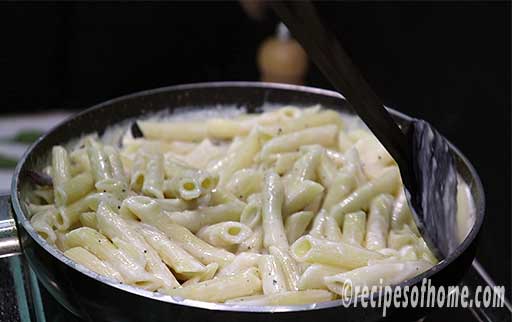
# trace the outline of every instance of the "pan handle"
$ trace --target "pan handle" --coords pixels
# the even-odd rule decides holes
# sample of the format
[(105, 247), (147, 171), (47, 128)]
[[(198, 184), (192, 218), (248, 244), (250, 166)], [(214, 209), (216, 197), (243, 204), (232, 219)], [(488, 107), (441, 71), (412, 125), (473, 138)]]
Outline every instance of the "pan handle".
[(491, 290), (491, 301), (494, 299), (499, 299), (501, 305), (494, 307), (493, 306), (485, 307), (481, 303), (479, 307), (473, 306), (469, 308), (478, 321), (490, 322), (503, 321), (508, 321), (512, 315), (512, 307), (506, 296), (506, 292), (504, 287), (500, 290), (492, 279), (478, 261), (475, 259), (462, 281), (462, 285), (468, 287), (471, 297), (474, 300), (477, 296), (482, 302), (484, 287), (489, 287)]
[(11, 202), (10, 195), (0, 195), (0, 258), (18, 255), (22, 254), (21, 253), (21, 248), (18, 236), (16, 224), (14, 219), (12, 215), (12, 206)]

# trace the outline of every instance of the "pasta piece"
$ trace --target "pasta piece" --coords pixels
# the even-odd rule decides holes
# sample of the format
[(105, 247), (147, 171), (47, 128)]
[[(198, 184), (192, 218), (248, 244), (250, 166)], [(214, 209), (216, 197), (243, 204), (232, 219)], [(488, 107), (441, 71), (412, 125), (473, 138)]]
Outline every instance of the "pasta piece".
[(196, 276), (204, 272), (206, 268), (204, 265), (187, 252), (178, 244), (169, 239), (161, 232), (150, 225), (143, 224), (139, 224), (135, 227), (141, 234), (147, 242), (158, 254), (163, 261), (176, 272), (187, 277)]
[(385, 167), (392, 165), (394, 162), (391, 156), (381, 144), (376, 137), (367, 132), (366, 136), (355, 143), (354, 147), (358, 150), (361, 160), (364, 165), (364, 170), (370, 179), (374, 179), (380, 175)]
[(220, 266), (216, 263), (211, 263), (206, 266), (206, 267), (204, 272), (197, 275), (189, 279), (182, 284), (183, 287), (186, 287), (204, 281), (213, 279), (219, 267)]
[(261, 224), (261, 204), (260, 200), (255, 200), (257, 201), (249, 201), (248, 203), (245, 207), (240, 216), (240, 222), (246, 225), (252, 229), (253, 228)]
[(327, 148), (323, 151), (325, 151), (325, 155), (338, 167), (344, 167), (347, 162), (345, 156), (340, 152)]
[(339, 131), (338, 138), (338, 149), (343, 153), (345, 152), (352, 147), (353, 143), (352, 141), (345, 131), (343, 129)]
[(120, 282), (124, 282), (124, 281), (120, 273), (106, 263), (97, 258), (97, 257), (82, 247), (75, 247), (69, 249), (64, 252), (64, 255), (81, 265), (92, 271), (96, 273), (116, 280)]
[(255, 269), (250, 269), (243, 273), (231, 276), (227, 276), (201, 282), (190, 286), (164, 291), (168, 295), (201, 301), (218, 302), (223, 302), (229, 299), (243, 296), (247, 296), (255, 294), (261, 291), (261, 282)]
[(314, 213), (310, 211), (302, 211), (291, 215), (286, 218), (285, 223), (285, 229), (287, 240), (291, 243), (295, 242), (299, 237), (303, 235), (314, 216)]
[(298, 284), (298, 290), (319, 289), (327, 289), (324, 279), (324, 277), (334, 275), (345, 272), (348, 270), (339, 267), (317, 264), (313, 264), (306, 268), (304, 272), (300, 277)]
[(360, 268), (347, 272), (342, 273), (332, 276), (325, 277), (324, 280), (329, 290), (342, 296), (350, 296), (355, 288), (366, 286), (370, 288), (373, 286), (383, 286), (396, 284), (422, 273), (431, 267), (430, 263), (423, 261), (409, 261), (411, 262), (393, 263), (383, 263)]
[(281, 153), (269, 156), (269, 160), (275, 159), (274, 170), (280, 175), (282, 175), (288, 172), (292, 169), (294, 164), (300, 156), (301, 154), (298, 152), (288, 152), (284, 153)]
[(307, 146), (301, 149), (305, 154), (295, 162), (292, 170), (288, 176), (292, 182), (294, 181), (313, 180), (317, 180), (317, 169), (320, 163), (322, 152), (322, 147), (317, 145)]
[(108, 156), (108, 160), (111, 166), (112, 173), (113, 179), (114, 179), (126, 185), (128, 184), (128, 179), (118, 150), (115, 148), (111, 146), (105, 146), (104, 148), (105, 152)]
[(322, 208), (328, 211), (335, 205), (342, 201), (344, 199), (356, 188), (357, 184), (355, 175), (354, 170), (348, 169), (343, 169), (337, 173), (333, 179), (331, 184), (327, 190), (326, 196), (323, 201)]
[(327, 240), (334, 241), (342, 241), (342, 235), (341, 230), (338, 224), (335, 219), (335, 218), (328, 216), (327, 215), (324, 225), (324, 234)]
[(33, 215), (30, 220), (32, 226), (37, 233), (43, 238), (50, 243), (53, 244), (57, 241), (57, 236), (54, 231), (53, 227), (55, 223), (57, 213), (57, 209), (55, 207), (44, 210)]
[(102, 145), (95, 140), (91, 138), (87, 138), (85, 141), (86, 148), (93, 176), (96, 183), (106, 179), (112, 179), (112, 170), (107, 156)]
[(83, 212), (82, 214), (81, 212), (79, 219), (82, 226), (88, 227), (93, 229), (98, 230), (96, 216), (96, 212)]
[(227, 221), (204, 227), (198, 231), (197, 236), (212, 245), (218, 247), (224, 248), (233, 246), (241, 243), (252, 235), (252, 230), (247, 226), (238, 222), (231, 221)]
[(234, 173), (239, 170), (245, 168), (249, 167), (253, 162), (253, 160), (260, 149), (260, 138), (262, 135), (261, 131), (257, 128), (251, 131), (251, 132), (247, 138), (245, 138), (243, 144), (238, 148), (227, 156), (227, 160), (225, 164), (218, 170), (219, 180), (219, 185), (224, 186), (231, 178)]
[(183, 176), (179, 176), (167, 181), (163, 191), (167, 194), (165, 195), (170, 195), (175, 196), (184, 200), (192, 200), (200, 197), (202, 192), (200, 184), (194, 174), (191, 172)]
[(208, 172), (203, 170), (199, 170), (197, 173), (197, 180), (202, 194), (204, 195), (209, 193), (216, 188), (217, 185), (219, 180), (218, 176), (212, 174)]
[(308, 205), (305, 208), (304, 206), (304, 211), (310, 211), (316, 213), (320, 211), (324, 195), (323, 193), (319, 194), (318, 194), (316, 198)]
[(383, 193), (388, 193), (392, 194), (397, 191), (397, 189), (400, 183), (400, 179), (399, 172), (397, 167), (389, 167), (383, 172), (381, 176), (365, 184), (357, 189), (342, 201), (331, 208), (330, 213), (338, 222), (338, 225), (342, 223), (344, 214), (364, 209), (367, 209), (372, 199), (376, 196)]
[(337, 127), (334, 125), (327, 125), (325, 126), (309, 128), (300, 131), (278, 136), (265, 143), (262, 148), (260, 154), (262, 159), (264, 159), (270, 155), (275, 153), (292, 152), (304, 145), (318, 144), (327, 147), (334, 145), (336, 143)]
[(247, 169), (242, 169), (235, 172), (226, 185), (226, 190), (236, 195), (241, 199), (245, 199), (252, 194), (256, 193), (261, 192), (262, 187), (261, 183), (263, 180), (263, 174), (261, 171), (254, 169), (249, 169), (245, 168)]
[(189, 204), (185, 201), (181, 199), (156, 199), (154, 200), (158, 203), (162, 210), (164, 210), (170, 212), (183, 211), (189, 209)]
[(357, 184), (361, 185), (367, 182), (368, 178), (364, 171), (362, 162), (361, 161), (358, 150), (354, 146), (345, 152), (344, 159), (344, 167), (350, 171), (354, 171), (355, 176)]
[[(101, 201), (98, 206), (96, 213), (96, 219), (99, 232), (106, 236), (115, 243), (114, 244), (137, 260), (141, 266), (145, 266), (146, 264), (145, 252), (147, 252), (147, 247), (144, 240), (122, 217), (118, 215), (103, 201)], [(125, 243), (116, 243), (116, 240), (121, 240)], [(124, 248), (125, 245), (129, 248)]]
[(283, 248), (288, 248), (288, 241), (287, 241), (282, 218), (282, 207), (284, 199), (284, 194), (282, 184), (279, 176), (274, 172), (266, 172), (264, 179), (264, 186), (262, 194), (262, 222), (264, 237), (264, 246), (267, 248), (271, 246), (275, 246)]
[(296, 241), (291, 247), (291, 254), (297, 261), (315, 264), (315, 263), (336, 266), (351, 269), (367, 265), (369, 259), (380, 259), (384, 257), (376, 252), (341, 242), (334, 242), (320, 239), (309, 236), (303, 236)]
[(121, 217), (111, 210), (107, 204), (102, 201), (98, 206), (96, 218), (99, 231), (108, 237), (113, 241), (115, 245), (126, 253), (129, 254), (151, 273), (161, 280), (163, 287), (171, 288), (180, 286), (174, 276), (162, 262), (156, 251), (145, 241), (143, 236), (138, 233), (134, 228)]
[(243, 272), (252, 267), (257, 267), (259, 259), (262, 255), (254, 253), (242, 252), (237, 255), (231, 263), (224, 267), (218, 272), (217, 277), (230, 276), (238, 274)]
[(258, 262), (258, 267), (260, 272), (262, 284), (263, 294), (267, 295), (270, 294), (280, 293), (286, 291), (287, 289), (286, 281), (282, 271), (273, 255), (261, 255)]
[(366, 233), (366, 248), (373, 250), (379, 250), (387, 247), (387, 241), (389, 230), (392, 207), (394, 201), (393, 197), (387, 194), (381, 194), (374, 199), (371, 203), (367, 224)]
[(408, 205), (404, 189), (401, 189), (399, 194), (395, 201), (391, 217), (391, 228), (394, 230), (400, 230), (404, 224), (409, 224), (412, 220), (412, 214)]
[(273, 305), (303, 305), (329, 301), (333, 299), (333, 294), (325, 290), (305, 290), (301, 291), (292, 291), (268, 295), (257, 295), (249, 297), (244, 297), (226, 301), (226, 304), (239, 305), (264, 306)]
[(52, 180), (56, 198), (55, 203), (59, 206), (64, 204), (64, 201), (58, 193), (59, 189), (62, 190), (62, 186), (71, 179), (71, 169), (69, 157), (67, 151), (61, 146), (54, 146), (52, 149)]
[(94, 187), (93, 183), (93, 179), (90, 173), (84, 172), (58, 185), (54, 186), (55, 203), (58, 205), (68, 205), (82, 198), (90, 192)]
[(155, 153), (148, 157), (146, 165), (144, 181), (141, 189), (142, 193), (148, 196), (161, 199), (164, 198), (163, 190), (164, 176), (163, 156), (159, 153)]
[(282, 127), (282, 133), (288, 133), (297, 131), (302, 130), (307, 128), (311, 128), (328, 125), (334, 125), (340, 128), (343, 126), (343, 122), (340, 116), (336, 111), (332, 110), (322, 110), (315, 113), (304, 113), (290, 122), (286, 122)]
[(322, 209), (315, 217), (312, 223), (311, 228), (309, 232), (310, 235), (317, 238), (323, 238), (325, 237), (324, 232), (324, 224), (327, 218), (327, 216), (326, 211)]
[(224, 146), (214, 145), (209, 139), (205, 139), (184, 157), (185, 162), (193, 167), (198, 168), (205, 168), (211, 160), (214, 160), (220, 157), (226, 152), (226, 148)]
[(282, 250), (274, 246), (269, 246), (269, 252), (275, 259), (285, 278), (288, 291), (289, 290), (298, 290), (298, 281), (300, 277), (300, 273), (299, 268), (295, 260), (289, 255), (288, 251)]
[(205, 264), (209, 264), (213, 262), (218, 263), (221, 267), (233, 260), (234, 256), (233, 254), (222, 249), (216, 248), (206, 243), (192, 234), (188, 229), (174, 223), (166, 214), (162, 212), (158, 203), (146, 197), (137, 196), (128, 198), (122, 202), (125, 207), (125, 211), (130, 211), (142, 221), (155, 227), (162, 231), (170, 239), (180, 244), (185, 250)]
[(263, 230), (261, 226), (257, 227), (253, 229), (253, 234), (239, 245), (238, 249), (238, 253), (243, 252), (247, 252), (256, 253), (261, 251), (263, 247)]
[(309, 180), (305, 180), (296, 183), (290, 187), (287, 191), (285, 196), (283, 208), (283, 212), (285, 216), (303, 209), (309, 204), (314, 201), (317, 196), (321, 194), (324, 190), (323, 186), (313, 181)]
[(365, 238), (366, 230), (366, 214), (362, 211), (357, 211), (359, 212), (349, 213), (344, 216), (343, 228), (342, 241), (354, 245), (361, 246)]
[(130, 187), (133, 191), (140, 192), (142, 188), (144, 181), (146, 165), (146, 159), (144, 155), (142, 153), (138, 153), (135, 158), (131, 171), (130, 183)]
[(71, 173), (72, 175), (76, 175), (83, 172), (90, 172), (91, 170), (89, 161), (86, 149), (84, 148), (80, 148), (72, 151), (70, 151), (69, 156), (71, 163)]
[(91, 228), (84, 227), (73, 230), (66, 234), (66, 243), (69, 248), (78, 247), (83, 247), (101, 260), (107, 263), (120, 273), (124, 280), (128, 283), (133, 284), (148, 290), (156, 290), (162, 286), (161, 281), (145, 271), (143, 266), (142, 266), (130, 256), (124, 252), (118, 249), (104, 236)]
[(119, 206), (119, 200), (109, 193), (94, 193), (88, 195), (84, 198), (77, 201), (65, 207), (61, 207), (58, 212), (56, 216), (55, 227), (60, 231), (65, 231), (73, 227), (79, 222), (81, 213), (90, 211), (91, 210), (96, 210), (98, 205), (101, 200), (105, 201), (116, 208)]
[(186, 142), (203, 140), (208, 137), (208, 130), (204, 123), (205, 122), (193, 121), (167, 122), (143, 121), (137, 121), (137, 123), (144, 136), (144, 138), (152, 140), (177, 141), (184, 141)]
[(61, 146), (54, 146), (52, 149), (52, 170), (51, 174), (53, 183), (54, 185), (58, 185), (62, 184), (67, 181), (71, 178), (70, 162), (68, 154), (65, 148)]
[(326, 151), (323, 151), (319, 164), (317, 169), (319, 182), (325, 187), (331, 190), (332, 183), (333, 183), (338, 171), (337, 167), (333, 160), (328, 156)]
[(168, 216), (171, 221), (184, 227), (195, 233), (199, 231), (202, 227), (215, 224), (226, 221), (239, 221), (242, 212), (245, 206), (245, 204), (239, 201), (217, 205), (217, 206), (199, 208), (195, 210), (188, 210), (180, 212), (169, 213)]

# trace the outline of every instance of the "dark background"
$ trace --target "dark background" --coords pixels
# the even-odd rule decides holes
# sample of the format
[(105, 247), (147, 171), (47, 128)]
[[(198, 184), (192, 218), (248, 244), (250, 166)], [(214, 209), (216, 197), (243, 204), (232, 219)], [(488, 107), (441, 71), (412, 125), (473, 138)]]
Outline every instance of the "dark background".
[[(277, 20), (270, 14), (261, 21), (250, 20), (237, 2), (213, 3), (136, 3), (0, 4), (0, 79), (3, 84), (3, 92), (0, 96), (1, 113), (45, 111), (52, 109), (78, 109), (106, 99), (140, 90), (181, 83), (227, 80), (258, 80), (259, 76), (255, 61), (256, 53), (261, 41), (273, 33)], [(320, 4), (322, 14), (328, 18), (354, 59), (386, 104), (413, 116), (427, 119), (460, 148), (473, 163), (482, 177), (487, 199), (487, 219), (483, 227), (478, 257), (498, 284), (505, 284), (509, 298), (511, 293), (510, 124), (510, 110), (511, 32), (509, 2), (396, 2), (333, 2)], [(316, 69), (312, 68), (307, 77), (307, 85), (331, 88)]]

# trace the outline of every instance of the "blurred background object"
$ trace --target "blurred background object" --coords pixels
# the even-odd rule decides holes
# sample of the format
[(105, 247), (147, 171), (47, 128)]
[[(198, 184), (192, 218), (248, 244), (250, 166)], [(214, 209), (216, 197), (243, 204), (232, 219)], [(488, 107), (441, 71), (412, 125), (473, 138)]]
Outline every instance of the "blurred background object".
[(307, 55), (299, 43), (291, 36), (289, 31), (283, 23), (279, 23), (276, 29), (276, 33), (264, 41), (259, 49), (257, 58), (261, 81), (268, 82), (285, 83), (303, 85), (307, 71), (308, 65), (308, 59)]
[[(146, 89), (192, 82), (269, 79), (265, 68), (268, 46), (272, 53), (293, 53), (297, 73), (292, 80), (316, 87), (331, 88), (313, 64), (306, 69), (303, 57), (294, 45), (282, 47), (275, 30), (280, 21), (260, 1), (244, 0), (239, 2), (176, 2), (102, 3), (98, 2), (40, 3), (0, 3), (0, 22), (1, 26), (0, 75), (2, 90), (0, 97), (0, 154), (5, 157), (4, 164), (11, 165), (24, 148), (19, 138), (26, 142), (36, 131), (44, 131), (67, 114), (114, 97)], [(388, 105), (413, 116), (428, 120), (458, 147), (474, 164), (483, 181), (487, 200), (487, 219), (482, 229), (478, 258), (498, 283), (506, 286), (509, 297), (511, 293), (510, 124), (511, 93), (510, 89), (511, 47), (510, 2), (367, 2), (317, 2), (320, 12), (330, 23), (371, 85)], [(444, 309), (431, 321), (450, 321), (461, 316)], [(1, 187), (9, 186), (9, 171), (0, 172)], [(258, 52), (261, 58), (263, 73), (258, 66)], [(0, 295), (0, 321), (7, 321), (2, 316)], [(277, 66), (288, 70), (284, 63)]]

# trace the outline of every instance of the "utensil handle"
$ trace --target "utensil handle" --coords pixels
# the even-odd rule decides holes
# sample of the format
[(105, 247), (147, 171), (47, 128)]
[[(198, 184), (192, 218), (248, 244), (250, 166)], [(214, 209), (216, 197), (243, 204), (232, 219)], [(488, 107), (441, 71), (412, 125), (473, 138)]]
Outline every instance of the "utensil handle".
[(19, 241), (16, 224), (14, 219), (12, 215), (12, 206), (11, 201), (9, 195), (0, 195), (0, 258), (18, 255), (22, 254), (21, 253), (21, 247)]
[[(468, 287), (470, 295), (469, 299), (475, 300), (478, 297), (480, 302), (482, 302), (484, 291), (484, 287), (491, 287), (491, 304), (494, 299), (500, 299), (502, 306), (494, 306), (484, 307), (481, 303), (480, 307), (476, 307), (475, 304), (470, 308), (471, 311), (479, 321), (489, 322), (510, 321), (512, 316), (512, 306), (505, 296), (505, 290), (503, 286), (503, 294), (500, 293), (495, 283), (478, 261), (475, 259), (462, 281), (462, 286)], [(478, 293), (476, 289), (480, 289)]]
[(271, 1), (269, 3), (294, 36), (300, 43), (313, 61), (326, 77), (330, 80), (334, 87), (344, 95), (363, 120), (382, 143), (401, 167), (408, 167), (410, 157), (408, 139), (401, 131), (383, 105), (376, 93), (372, 90), (339, 42), (333, 33), (324, 25), (310, 1)]

